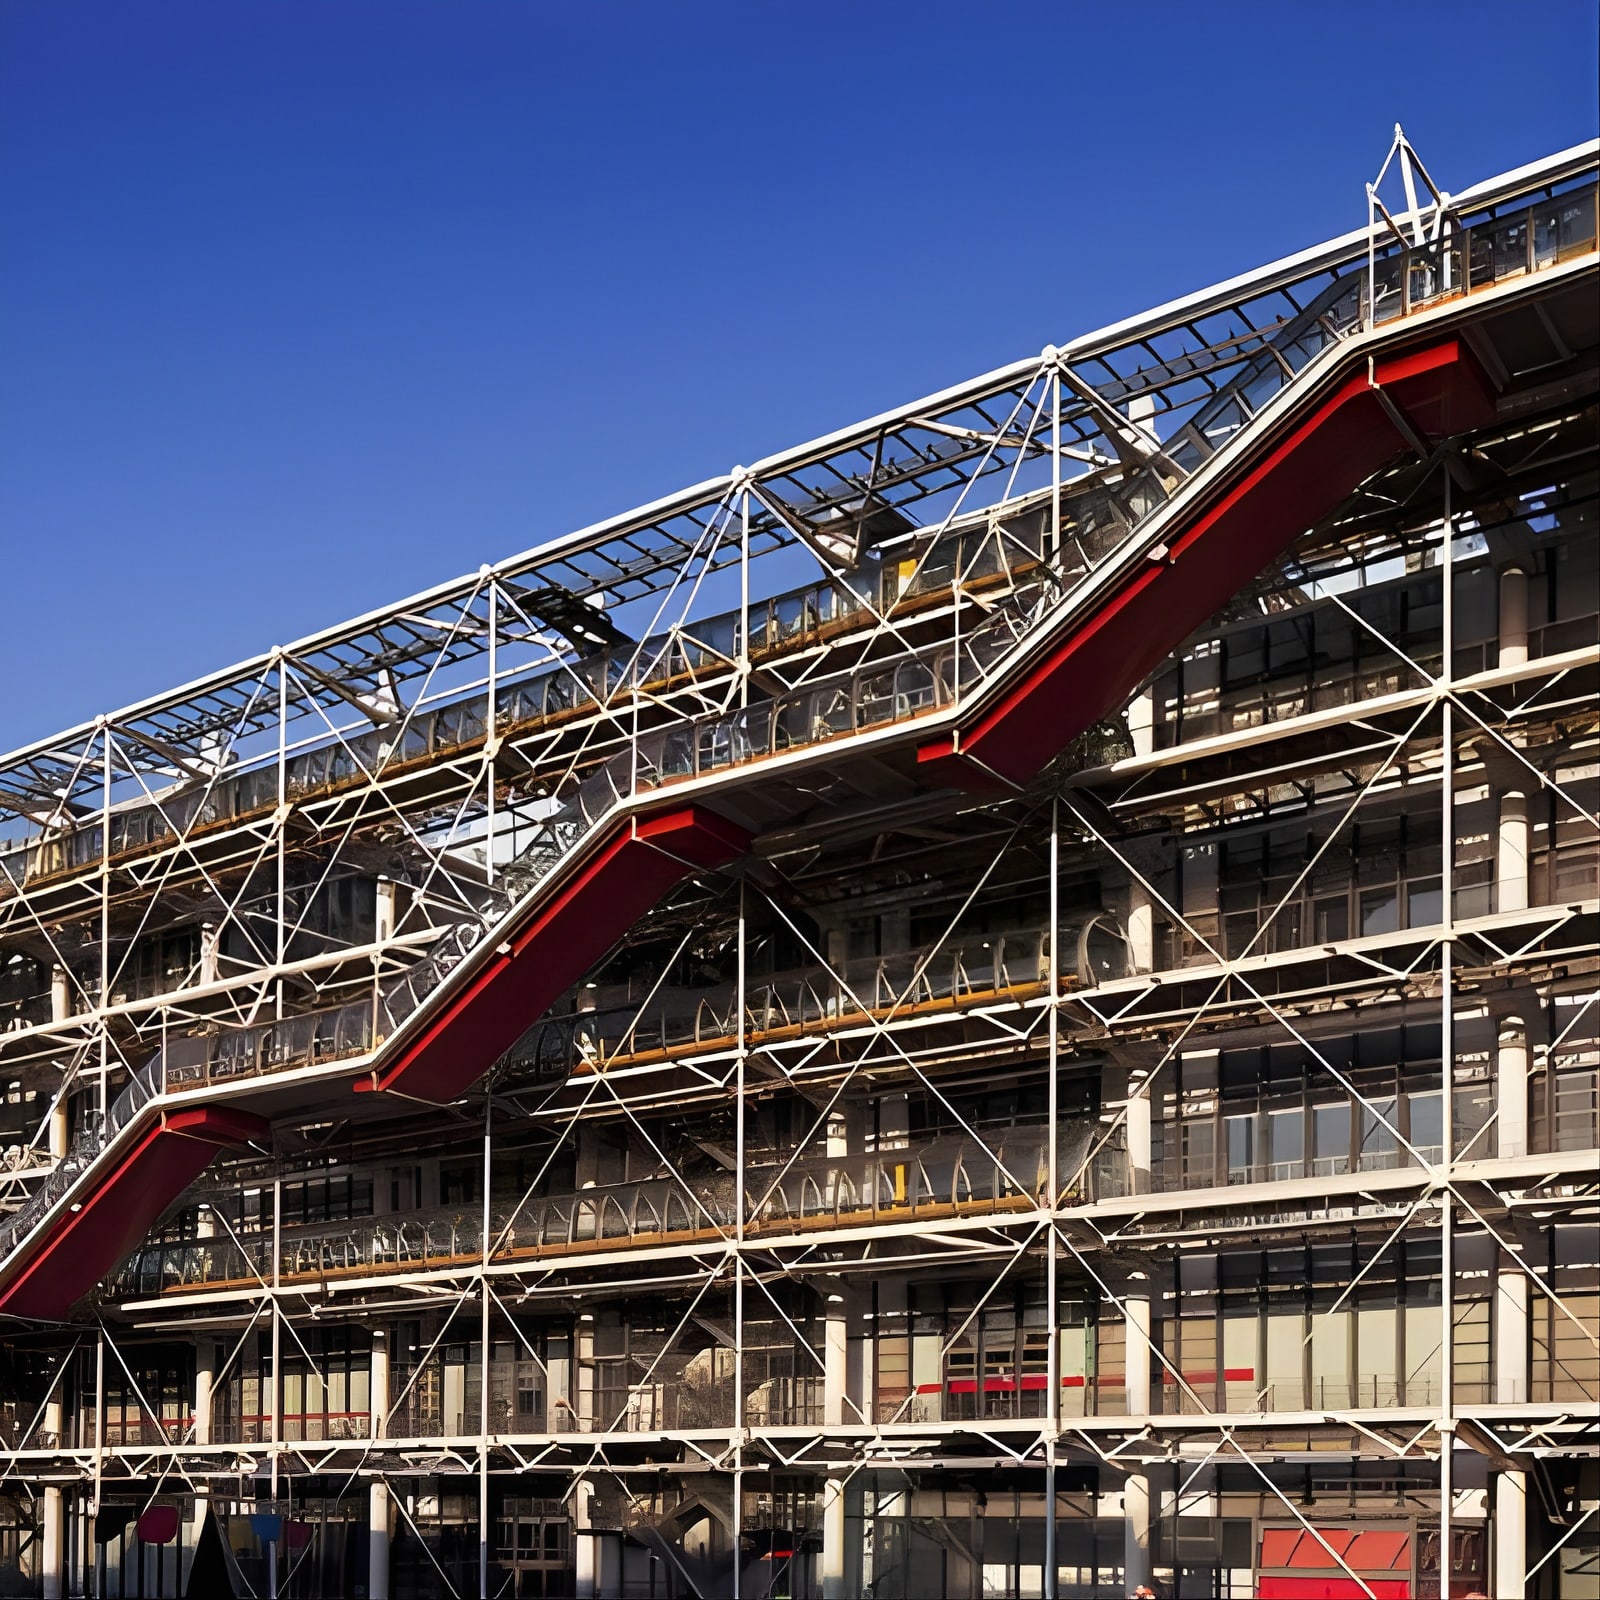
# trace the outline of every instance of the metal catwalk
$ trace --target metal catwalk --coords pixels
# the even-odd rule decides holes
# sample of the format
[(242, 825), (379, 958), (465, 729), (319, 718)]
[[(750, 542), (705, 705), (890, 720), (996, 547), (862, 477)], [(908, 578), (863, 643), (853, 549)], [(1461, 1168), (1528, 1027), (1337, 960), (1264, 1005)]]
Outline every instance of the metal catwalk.
[(1010, 1596), (1580, 1596), (1600, 1572), (1600, 1249), (1597, 1245), (1597, 452), (1596, 146), (1445, 196), (1399, 131), (1357, 232), (573, 535), (0, 759), (0, 1040), (9, 1084), (0, 1188), (0, 1574), (21, 1593), (89, 1595)]

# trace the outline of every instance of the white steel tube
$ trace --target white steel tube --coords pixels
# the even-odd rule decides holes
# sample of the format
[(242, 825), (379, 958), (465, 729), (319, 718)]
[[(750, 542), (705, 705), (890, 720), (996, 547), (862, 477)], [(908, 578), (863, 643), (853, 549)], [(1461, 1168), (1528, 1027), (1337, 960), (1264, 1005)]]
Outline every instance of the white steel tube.
[(389, 1569), (390, 1543), (390, 1492), (386, 1481), (375, 1477), (369, 1485), (368, 1502), (368, 1600), (389, 1600), (390, 1592)]

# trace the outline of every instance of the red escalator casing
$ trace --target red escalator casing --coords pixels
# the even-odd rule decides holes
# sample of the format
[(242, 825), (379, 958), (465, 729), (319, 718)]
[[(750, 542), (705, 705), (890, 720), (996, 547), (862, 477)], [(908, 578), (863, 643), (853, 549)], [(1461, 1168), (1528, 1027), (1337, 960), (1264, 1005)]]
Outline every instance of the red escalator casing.
[(63, 1319), (74, 1304), (134, 1251), (168, 1206), (202, 1173), (220, 1148), (240, 1146), (267, 1138), (270, 1125), (260, 1117), (225, 1107), (202, 1106), (161, 1114), (140, 1132), (136, 1127), (124, 1154), (76, 1203), (77, 1209), (63, 1210), (23, 1244), (24, 1263), (0, 1292), (0, 1313), (35, 1319)]
[(1123, 702), (1166, 655), (1311, 527), (1407, 445), (1390, 406), (1425, 440), (1484, 426), (1496, 415), (1494, 393), (1476, 360), (1459, 340), (1449, 339), (1377, 361), (1372, 371), (1351, 375), (1235, 482), (1171, 532), (1161, 559), (1145, 561), (1067, 630), (994, 706), (956, 734), (932, 741), (917, 752), (925, 771), (956, 788), (1025, 783), (1076, 736)]

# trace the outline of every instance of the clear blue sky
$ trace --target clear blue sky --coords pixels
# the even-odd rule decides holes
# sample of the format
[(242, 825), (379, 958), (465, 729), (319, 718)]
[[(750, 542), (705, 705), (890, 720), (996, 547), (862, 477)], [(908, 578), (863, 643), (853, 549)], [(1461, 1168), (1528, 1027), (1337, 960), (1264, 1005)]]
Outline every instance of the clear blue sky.
[(1398, 117), (1443, 186), (1454, 189), (1595, 134), (1596, 0), (1391, 7), (1317, 4), (755, 0), (742, 4), (182, 0), (0, 0), (0, 749), (9, 748), (718, 471), (1359, 224), (1363, 193)]

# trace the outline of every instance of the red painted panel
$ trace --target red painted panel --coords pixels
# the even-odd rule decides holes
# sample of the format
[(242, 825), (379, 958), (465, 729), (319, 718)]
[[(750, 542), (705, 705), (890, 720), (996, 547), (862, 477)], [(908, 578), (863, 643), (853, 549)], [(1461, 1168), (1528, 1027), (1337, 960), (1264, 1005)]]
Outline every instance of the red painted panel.
[(1411, 1533), (1404, 1528), (1352, 1526), (1320, 1527), (1318, 1536), (1303, 1528), (1262, 1528), (1257, 1596), (1274, 1596), (1284, 1600), (1333, 1600), (1337, 1597), (1365, 1597), (1367, 1591), (1338, 1565), (1340, 1558), (1380, 1600), (1410, 1600)]
[(358, 1085), (440, 1103), (455, 1099), (494, 1063), (540, 1015), (672, 887), (696, 870), (720, 867), (748, 849), (749, 835), (724, 819), (693, 805), (618, 825), (588, 856), (576, 874), (539, 908), (376, 1080)]
[[(1188, 524), (1170, 535), (1164, 560), (1145, 562), (1066, 635), (997, 705), (959, 735), (925, 745), (918, 756), (943, 781), (970, 787), (997, 780), (1023, 783), (1080, 733), (1126, 697), (1172, 648), (1405, 445), (1401, 435), (1364, 371), (1346, 379), (1282, 440)], [(1457, 341), (1449, 340), (1376, 363), (1373, 380), (1417, 429), (1454, 431), (1484, 424), (1494, 416), (1493, 396), (1476, 363)]]
[(1309, 1534), (1304, 1535), (1297, 1546), (1288, 1565), (1297, 1568), (1324, 1568), (1337, 1565), (1337, 1557), (1350, 1564), (1348, 1552), (1356, 1537), (1355, 1530), (1343, 1528), (1319, 1528), (1320, 1539)]
[(58, 1319), (134, 1250), (163, 1212), (208, 1165), (218, 1148), (267, 1138), (270, 1124), (258, 1117), (221, 1107), (198, 1107), (166, 1115), (135, 1135), (127, 1149), (78, 1201), (79, 1210), (60, 1213), (22, 1246), (23, 1264), (0, 1292), (0, 1312), (21, 1318)]
[(1365, 1572), (1392, 1570), (1410, 1570), (1410, 1535), (1406, 1530), (1374, 1529), (1359, 1530), (1349, 1550), (1340, 1552), (1353, 1568)]
[(1367, 1600), (1368, 1589), (1379, 1600), (1410, 1600), (1412, 1590), (1409, 1579), (1367, 1578), (1365, 1588), (1354, 1579), (1341, 1574), (1337, 1577), (1309, 1577), (1263, 1576), (1258, 1580), (1257, 1593), (1261, 1600)]
[(1299, 1541), (1307, 1536), (1303, 1530), (1287, 1528), (1269, 1528), (1263, 1530), (1260, 1563), (1263, 1567), (1286, 1567), (1292, 1564), (1293, 1553)]

